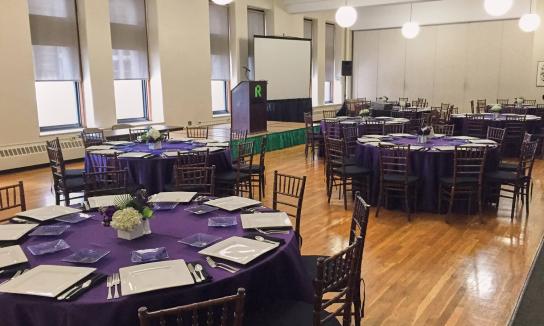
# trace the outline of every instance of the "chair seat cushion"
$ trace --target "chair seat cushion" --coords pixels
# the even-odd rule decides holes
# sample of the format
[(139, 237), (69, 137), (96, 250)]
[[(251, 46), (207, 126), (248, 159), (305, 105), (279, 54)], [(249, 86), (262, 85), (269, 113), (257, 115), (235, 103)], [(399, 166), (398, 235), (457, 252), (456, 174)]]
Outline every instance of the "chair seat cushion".
[(370, 174), (371, 171), (368, 169), (360, 166), (354, 165), (346, 165), (343, 171), (341, 168), (336, 168), (332, 170), (336, 173), (340, 175), (344, 171), (345, 175), (350, 176), (361, 175)]
[(490, 181), (511, 183), (516, 181), (517, 180), (517, 176), (515, 172), (509, 171), (497, 170), (499, 171), (490, 172), (485, 174), (485, 178)]
[[(235, 182), (236, 180), (237, 175), (236, 171), (233, 170), (220, 173), (216, 175), (216, 181), (228, 183), (229, 182)], [(240, 180), (249, 178), (250, 175), (246, 173), (240, 173), (239, 178), (241, 179)]]
[[(249, 166), (244, 166), (240, 168), (241, 172), (254, 174), (260, 172), (261, 168), (260, 165), (253, 165)], [(265, 169), (264, 165), (262, 168), (263, 172)]]
[(518, 165), (519, 164), (513, 163), (501, 162), (499, 165), (499, 170), (510, 171), (517, 171)]
[[(244, 324), (246, 326), (309, 326), (313, 325), (313, 305), (308, 303), (296, 301), (278, 301), (256, 311), (250, 311), (245, 313)], [(339, 326), (342, 324), (334, 317), (322, 324), (324, 326)], [(330, 314), (325, 312), (321, 312), (321, 320)]]
[[(456, 184), (477, 184), (478, 182), (478, 178), (476, 177), (461, 177), (456, 179)], [(439, 179), (441, 183), (450, 185), (453, 184), (453, 177), (444, 177)]]
[(85, 186), (84, 180), (83, 177), (74, 177), (70, 178), (66, 178), (65, 181), (65, 185), (68, 190), (72, 192), (76, 191), (80, 191), (84, 190)]
[(83, 169), (66, 169), (65, 172), (65, 177), (67, 178), (82, 177), (85, 170)]
[(384, 181), (388, 182), (403, 183), (404, 183), (405, 180), (410, 184), (418, 181), (419, 179), (419, 177), (415, 176), (408, 176), (407, 179), (405, 179), (405, 176), (404, 175), (396, 174), (387, 174), (389, 175), (384, 175)]
[(301, 256), (303, 264), (304, 267), (307, 274), (312, 280), (315, 279), (317, 271), (317, 264), (318, 258), (323, 257), (327, 258), (325, 257), (327, 256), (308, 255), (308, 256), (305, 255)]

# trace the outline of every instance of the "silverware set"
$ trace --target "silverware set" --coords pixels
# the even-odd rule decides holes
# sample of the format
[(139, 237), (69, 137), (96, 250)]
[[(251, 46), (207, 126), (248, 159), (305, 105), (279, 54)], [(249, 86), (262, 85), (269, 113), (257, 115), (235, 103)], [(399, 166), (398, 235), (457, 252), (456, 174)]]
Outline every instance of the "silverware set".
[[(107, 294), (107, 300), (115, 299), (119, 298), (119, 292), (118, 287), (120, 284), (120, 277), (119, 273), (115, 273), (113, 274), (108, 276), (107, 279), (106, 284), (108, 293)], [(113, 291), (113, 297), (112, 294), (112, 287), (114, 288)]]
[(206, 278), (202, 272), (203, 270), (203, 266), (199, 264), (195, 264), (193, 267), (193, 264), (189, 263), (188, 262), (187, 266), (192, 276), (197, 283), (203, 282), (207, 279)]
[(1, 283), (0, 284), (0, 285), (5, 283), (18, 277), (29, 270), (30, 269), (20, 269), (22, 270), (18, 270), (11, 278), (6, 280)]
[(289, 234), (290, 231), (288, 230), (271, 230), (273, 229), (268, 230), (264, 230), (257, 228), (256, 230), (260, 233), (265, 235), (276, 234)]
[(240, 269), (235, 267), (224, 263), (216, 262), (210, 257), (209, 256), (205, 258), (209, 266), (213, 268), (218, 268), (222, 269), (231, 273), (235, 273), (239, 271), (239, 270)]

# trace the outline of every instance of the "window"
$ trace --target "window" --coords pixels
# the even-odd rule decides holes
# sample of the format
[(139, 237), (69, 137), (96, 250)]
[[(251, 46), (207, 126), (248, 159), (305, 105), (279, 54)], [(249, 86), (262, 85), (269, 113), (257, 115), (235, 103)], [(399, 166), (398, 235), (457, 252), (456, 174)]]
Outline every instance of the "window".
[(265, 36), (265, 15), (264, 11), (253, 9), (248, 9), (248, 65), (249, 72), (248, 73), (248, 80), (254, 80), (254, 36), (256, 35)]
[(226, 113), (228, 110), (228, 94), (230, 75), (230, 61), (229, 38), (229, 14), (228, 7), (214, 4), (210, 2), (209, 14), (210, 34), (211, 62), (211, 85), (212, 107), (212, 113), (217, 114)]
[(315, 70), (314, 72), (315, 67), (314, 58), (315, 49), (314, 47), (315, 45), (313, 41), (313, 20), (308, 19), (304, 19), (304, 23), (303, 28), (304, 38), (312, 40), (312, 46), (311, 44), (312, 49), (311, 68), (311, 74), (312, 76), (310, 82), (310, 92), (313, 96), (313, 86), (312, 88), (313, 79), (316, 74)]
[(309, 19), (304, 19), (304, 38), (311, 39), (312, 39), (313, 31), (313, 21)]
[(46, 131), (71, 128), (76, 128), (81, 126), (79, 82), (80, 84), (80, 58), (77, 23), (76, 6), (74, 0), (59, 0), (53, 1), (29, 0), (29, 17), (32, 43), (34, 67), (37, 106), (40, 131)]
[(334, 48), (335, 40), (335, 25), (327, 23), (325, 33), (325, 71), (324, 94), (324, 103), (333, 103), (333, 88), (335, 68), (334, 58), (335, 52)]
[(144, 0), (109, 0), (110, 12), (110, 21), (112, 45), (115, 100), (116, 104), (116, 114), (118, 122), (126, 122), (144, 120), (148, 120), (148, 82), (149, 78), (145, 2)]

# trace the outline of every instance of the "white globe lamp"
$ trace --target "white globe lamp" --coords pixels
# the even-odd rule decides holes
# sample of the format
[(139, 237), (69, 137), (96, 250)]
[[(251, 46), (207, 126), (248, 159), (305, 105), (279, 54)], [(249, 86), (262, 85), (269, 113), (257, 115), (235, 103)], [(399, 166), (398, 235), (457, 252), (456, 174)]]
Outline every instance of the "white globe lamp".
[(357, 13), (356, 9), (350, 6), (343, 6), (337, 9), (336, 13), (335, 18), (338, 25), (344, 28), (348, 28), (354, 25), (357, 19)]
[(412, 22), (407, 22), (403, 24), (402, 29), (401, 31), (403, 36), (407, 39), (414, 39), (419, 34), (420, 30), (420, 25), (416, 22), (414, 22), (410, 21)]
[(212, 0), (215, 4), (220, 5), (227, 5), (233, 1), (234, 0)]
[(538, 14), (532, 13), (530, 14), (526, 14), (521, 17), (518, 24), (521, 30), (525, 32), (532, 32), (536, 31), (539, 27), (541, 22), (541, 20)]
[(485, 10), (489, 15), (497, 17), (497, 16), (501, 16), (507, 13), (511, 8), (513, 4), (513, 0), (485, 0), (484, 3), (484, 8)]

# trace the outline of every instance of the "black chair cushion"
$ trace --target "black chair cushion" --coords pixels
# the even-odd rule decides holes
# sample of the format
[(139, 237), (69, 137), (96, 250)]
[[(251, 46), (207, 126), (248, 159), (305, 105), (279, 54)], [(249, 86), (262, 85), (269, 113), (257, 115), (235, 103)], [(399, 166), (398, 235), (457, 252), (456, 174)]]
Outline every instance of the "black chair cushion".
[[(308, 303), (296, 301), (279, 301), (257, 310), (246, 312), (244, 323), (245, 326), (309, 326), (313, 325), (313, 305)], [(341, 324), (336, 318), (332, 318), (321, 325), (325, 326), (340, 326)], [(329, 315), (325, 312), (321, 312), (321, 317), (322, 319)]]
[(485, 174), (485, 178), (490, 181), (499, 182), (504, 182), (511, 183), (516, 181), (517, 180), (517, 176), (515, 172), (509, 171), (503, 171), (500, 170), (488, 173)]
[[(226, 183), (232, 183), (236, 182), (236, 178), (237, 174), (236, 171), (232, 170), (231, 171), (223, 172), (216, 175), (216, 181)], [(240, 173), (239, 177), (240, 179), (241, 180), (246, 179), (250, 177), (250, 175), (246, 173)]]
[(303, 265), (308, 276), (313, 280), (315, 279), (317, 271), (317, 262), (318, 258), (323, 257), (327, 257), (325, 256), (321, 256), (311, 255), (305, 256), (307, 255), (303, 255), (302, 258)]
[[(254, 174), (259, 173), (261, 169), (260, 166), (261, 165), (253, 165), (249, 166), (245, 166), (241, 167), (240, 171), (245, 173)], [(263, 165), (263, 170), (264, 172), (265, 168)]]
[[(404, 183), (405, 181), (405, 177), (404, 175), (396, 174), (388, 174), (384, 175), (384, 181), (389, 182), (400, 183)], [(418, 181), (419, 179), (419, 177), (415, 176), (408, 176), (407, 178), (407, 182), (410, 184)]]
[(65, 181), (65, 185), (68, 191), (75, 192), (84, 190), (85, 186), (84, 180), (83, 177), (74, 177), (70, 178), (66, 178)]
[(518, 165), (519, 164), (513, 163), (501, 162), (499, 165), (499, 170), (508, 171), (517, 171)]
[[(344, 171), (346, 176), (353, 176), (370, 174), (371, 171), (369, 169), (355, 165), (347, 165), (349, 166), (345, 166)], [(337, 174), (342, 174), (342, 169), (340, 168), (336, 168), (332, 170)]]
[[(476, 177), (461, 177), (456, 179), (456, 184), (477, 184), (478, 182), (478, 178)], [(444, 178), (440, 178), (440, 182), (444, 184), (451, 185), (453, 184), (453, 177), (442, 177)]]
[(66, 169), (65, 172), (65, 177), (68, 178), (73, 178), (82, 177), (85, 170), (83, 169)]

